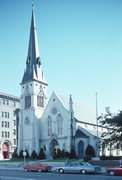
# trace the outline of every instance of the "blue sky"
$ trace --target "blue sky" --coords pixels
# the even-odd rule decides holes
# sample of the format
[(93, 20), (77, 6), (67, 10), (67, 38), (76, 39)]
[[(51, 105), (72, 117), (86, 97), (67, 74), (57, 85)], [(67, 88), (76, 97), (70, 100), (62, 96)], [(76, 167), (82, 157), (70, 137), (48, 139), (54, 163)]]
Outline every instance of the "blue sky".
[[(95, 108), (95, 94), (97, 91), (98, 97), (98, 108), (99, 114), (107, 106), (109, 106), (112, 112), (117, 112), (118, 110), (122, 110), (122, 0), (35, 0), (34, 4), (38, 39), (41, 59), (43, 68), (48, 85), (49, 83), (48, 92), (48, 96), (49, 98), (53, 90), (57, 93), (67, 97), (71, 94), (73, 98), (82, 103), (91, 106)], [(27, 0), (23, 1), (19, 0), (0, 0), (0, 77), (0, 92), (8, 93), (13, 95), (20, 96), (21, 90), (20, 84), (24, 71), (28, 48), (30, 27), (32, 4), (32, 0)]]

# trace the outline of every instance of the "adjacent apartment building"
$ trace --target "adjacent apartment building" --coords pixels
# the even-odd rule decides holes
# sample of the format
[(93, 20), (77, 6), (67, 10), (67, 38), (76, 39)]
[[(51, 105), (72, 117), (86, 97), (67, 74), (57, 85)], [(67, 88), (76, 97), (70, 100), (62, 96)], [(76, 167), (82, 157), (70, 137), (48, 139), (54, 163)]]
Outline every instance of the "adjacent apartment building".
[(11, 158), (12, 154), (16, 148), (17, 146), (17, 136), (18, 138), (17, 131), (17, 127), (18, 129), (17, 123), (18, 125), (17, 119), (17, 115), (16, 115), (20, 107), (20, 101), (19, 97), (18, 97), (11, 95), (3, 93), (0, 93), (0, 159), (7, 159)]

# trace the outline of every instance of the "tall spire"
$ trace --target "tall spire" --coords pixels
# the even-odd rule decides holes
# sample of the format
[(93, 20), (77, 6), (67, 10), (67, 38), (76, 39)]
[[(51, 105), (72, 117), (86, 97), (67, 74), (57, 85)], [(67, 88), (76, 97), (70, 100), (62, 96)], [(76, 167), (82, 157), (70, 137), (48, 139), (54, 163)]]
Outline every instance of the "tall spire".
[(37, 36), (36, 27), (35, 17), (34, 12), (34, 7), (32, 3), (32, 16), (31, 21), (30, 36), (29, 40), (28, 53), (26, 63), (26, 69), (24, 73), (23, 80), (22, 78), (22, 83), (24, 83), (28, 81), (36, 80), (42, 82), (46, 83), (45, 82), (44, 75), (41, 69), (41, 64), (39, 52)]

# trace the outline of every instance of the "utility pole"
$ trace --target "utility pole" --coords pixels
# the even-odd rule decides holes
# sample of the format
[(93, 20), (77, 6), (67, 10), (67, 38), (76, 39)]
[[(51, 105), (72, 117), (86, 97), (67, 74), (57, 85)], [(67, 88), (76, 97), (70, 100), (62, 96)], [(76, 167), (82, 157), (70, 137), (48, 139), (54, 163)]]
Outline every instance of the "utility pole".
[(99, 157), (99, 142), (98, 129), (98, 107), (97, 96), (97, 92), (96, 94), (96, 118), (97, 132), (97, 142), (96, 146), (97, 152), (96, 150), (97, 154), (96, 152), (96, 157)]

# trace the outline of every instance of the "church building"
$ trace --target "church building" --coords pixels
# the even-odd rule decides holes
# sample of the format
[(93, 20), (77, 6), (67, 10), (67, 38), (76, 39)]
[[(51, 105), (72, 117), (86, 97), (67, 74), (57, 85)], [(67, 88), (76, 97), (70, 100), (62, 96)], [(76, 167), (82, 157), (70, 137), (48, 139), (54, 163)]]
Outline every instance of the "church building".
[[(42, 69), (41, 59), (40, 57), (38, 43), (36, 27), (34, 11), (34, 8), (32, 8), (32, 14), (30, 32), (30, 37), (29, 41), (28, 52), (26, 62), (26, 67), (21, 83), (21, 88), (20, 107), (19, 118), (18, 141), (18, 154), (21, 150), (25, 151), (27, 150), (30, 156), (34, 150), (38, 155), (42, 147), (47, 158), (52, 158), (58, 149), (62, 150), (66, 152), (70, 152), (72, 148), (75, 148), (76, 153), (79, 158), (85, 158), (87, 149), (89, 146), (93, 151), (95, 156), (97, 156), (97, 147), (98, 139), (96, 135), (96, 125), (91, 123), (89, 118), (91, 111), (87, 111), (87, 114), (82, 107), (78, 109), (77, 103), (76, 106), (70, 94), (68, 100), (60, 96), (53, 92), (50, 98), (48, 100), (47, 93), (48, 83), (46, 82), (43, 70)], [(89, 114), (89, 117), (86, 115)]]

